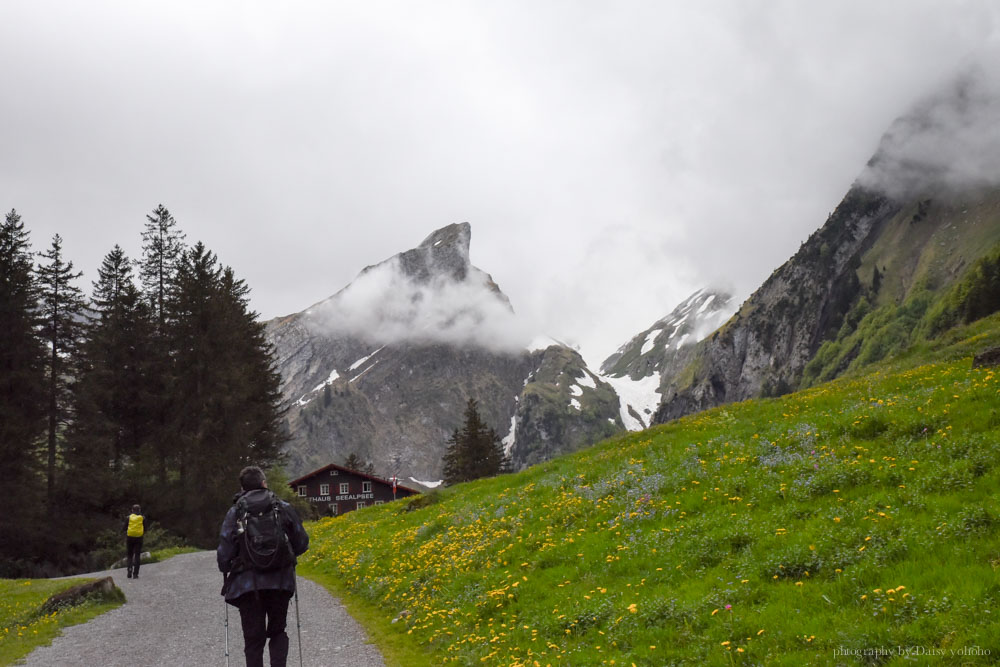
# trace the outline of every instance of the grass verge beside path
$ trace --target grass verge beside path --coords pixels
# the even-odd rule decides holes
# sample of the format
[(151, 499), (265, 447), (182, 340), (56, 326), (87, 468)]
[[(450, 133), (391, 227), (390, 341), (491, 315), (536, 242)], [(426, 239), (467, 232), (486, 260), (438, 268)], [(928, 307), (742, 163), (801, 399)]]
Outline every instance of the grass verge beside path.
[(203, 549), (189, 546), (180, 546), (151, 551), (149, 559), (142, 562), (143, 565), (151, 563), (161, 562), (178, 555), (203, 551)]
[(110, 597), (90, 598), (78, 605), (60, 609), (47, 614), (42, 613), (41, 607), (50, 596), (94, 579), (79, 578), (75, 579), (0, 579), (0, 665), (10, 665), (26, 656), (35, 648), (49, 644), (60, 634), (62, 628), (85, 622), (124, 603), (125, 599), (121, 591), (116, 589), (117, 595)]
[(387, 667), (430, 667), (440, 661), (434, 655), (421, 651), (409, 638), (400, 635), (399, 631), (381, 609), (374, 608), (366, 601), (357, 595), (333, 574), (309, 562), (301, 562), (296, 570), (298, 574), (315, 582), (339, 599), (352, 617), (362, 626), (372, 643), (377, 646), (382, 655)]

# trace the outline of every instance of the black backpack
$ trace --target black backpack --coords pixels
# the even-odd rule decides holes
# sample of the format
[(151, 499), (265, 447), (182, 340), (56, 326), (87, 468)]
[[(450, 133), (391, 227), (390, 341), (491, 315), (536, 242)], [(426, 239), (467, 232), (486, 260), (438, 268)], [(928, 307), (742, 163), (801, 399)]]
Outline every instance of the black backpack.
[(284, 513), (281, 506), (281, 502), (273, 492), (265, 489), (259, 489), (244, 494), (236, 501), (237, 541), (239, 548), (236, 570), (249, 570), (266, 571), (280, 569), (296, 563), (295, 557), (284, 528)]

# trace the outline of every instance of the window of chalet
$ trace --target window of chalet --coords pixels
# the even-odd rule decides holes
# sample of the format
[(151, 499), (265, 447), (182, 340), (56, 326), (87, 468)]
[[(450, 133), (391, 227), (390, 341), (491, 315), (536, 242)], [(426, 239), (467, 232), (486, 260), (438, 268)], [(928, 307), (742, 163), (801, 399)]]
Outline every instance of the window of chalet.
[(349, 492), (349, 483), (345, 482), (339, 484), (340, 494), (348, 494)]
[(320, 487), (320, 495), (323, 496), (329, 495), (330, 491), (329, 492), (330, 486), (327, 482), (327, 484), (321, 484)]
[(298, 496), (303, 497), (307, 496), (307, 486), (305, 485), (298, 485)]
[(372, 492), (372, 482), (370, 481), (363, 481), (362, 486), (362, 492), (364, 493), (368, 493)]
[(358, 509), (364, 508), (366, 506), (366, 502), (364, 501), (358, 501), (356, 507)]

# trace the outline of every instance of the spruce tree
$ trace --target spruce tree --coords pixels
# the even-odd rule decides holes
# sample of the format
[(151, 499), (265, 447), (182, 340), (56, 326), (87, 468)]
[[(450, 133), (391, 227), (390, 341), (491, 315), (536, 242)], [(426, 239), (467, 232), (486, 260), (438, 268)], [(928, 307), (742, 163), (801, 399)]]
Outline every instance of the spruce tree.
[(56, 233), (49, 250), (40, 254), (44, 261), (37, 268), (41, 311), (40, 333), (47, 346), (45, 401), (47, 422), (46, 495), (51, 511), (55, 498), (55, 484), (57, 456), (63, 428), (68, 420), (71, 405), (69, 389), (74, 371), (73, 366), (82, 335), (86, 307), (82, 291), (74, 283), (83, 273), (73, 271), (73, 263), (64, 261), (62, 250), (62, 238)]
[(0, 576), (26, 576), (13, 562), (32, 554), (34, 540), (40, 537), (37, 529), (42, 502), (39, 495), (40, 475), (37, 447), (45, 428), (44, 371), (45, 354), (43, 345), (37, 334), (37, 287), (28, 233), (16, 211), (11, 210), (0, 225), (0, 486), (9, 500), (0, 516)]
[(344, 467), (352, 470), (359, 471), (362, 469), (363, 463), (359, 457), (356, 452), (351, 452), (344, 462)]
[(165, 306), (173, 277), (184, 250), (184, 235), (179, 229), (175, 220), (168, 210), (161, 203), (147, 218), (142, 236), (142, 258), (140, 262), (140, 278), (145, 292), (151, 303), (158, 327), (162, 329), (165, 325), (166, 317)]
[(463, 427), (454, 431), (448, 442), (448, 446), (444, 458), (444, 468), (443, 472), (445, 483), (449, 485), (508, 472), (511, 465), (499, 437), (495, 430), (484, 423), (478, 411), (478, 403), (470, 398), (467, 403)]
[(180, 261), (185, 249), (184, 240), (185, 236), (168, 210), (161, 204), (147, 217), (142, 235), (142, 256), (138, 263), (140, 279), (144, 295), (151, 310), (154, 324), (153, 339), (153, 353), (148, 360), (150, 380), (148, 391), (161, 398), (153, 422), (150, 439), (156, 453), (157, 473), (161, 493), (166, 493), (171, 460), (176, 458), (176, 444), (173, 440), (170, 431), (169, 405), (172, 393), (171, 383), (174, 365), (167, 337), (168, 314), (168, 302)]

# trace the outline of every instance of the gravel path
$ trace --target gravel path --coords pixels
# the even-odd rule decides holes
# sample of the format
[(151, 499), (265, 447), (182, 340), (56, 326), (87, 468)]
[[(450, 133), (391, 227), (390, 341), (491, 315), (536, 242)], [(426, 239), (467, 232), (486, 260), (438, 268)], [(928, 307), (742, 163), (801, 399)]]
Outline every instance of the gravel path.
[[(34, 667), (62, 667), (70, 665), (118, 667), (191, 666), (225, 665), (225, 605), (220, 593), (222, 578), (216, 567), (215, 552), (207, 551), (176, 556), (160, 563), (143, 565), (138, 580), (127, 579), (124, 568), (86, 576), (111, 576), (126, 595), (127, 603), (84, 624), (66, 628), (51, 646), (38, 648), (28, 656), (24, 664)], [(313, 667), (384, 667), (383, 659), (375, 647), (367, 642), (364, 632), (338, 601), (318, 585), (299, 576), (299, 596), (303, 665)], [(229, 606), (230, 665), (244, 665), (242, 635), (238, 610)], [(289, 607), (287, 630), (290, 639), (288, 667), (298, 666), (299, 650), (293, 598)]]

